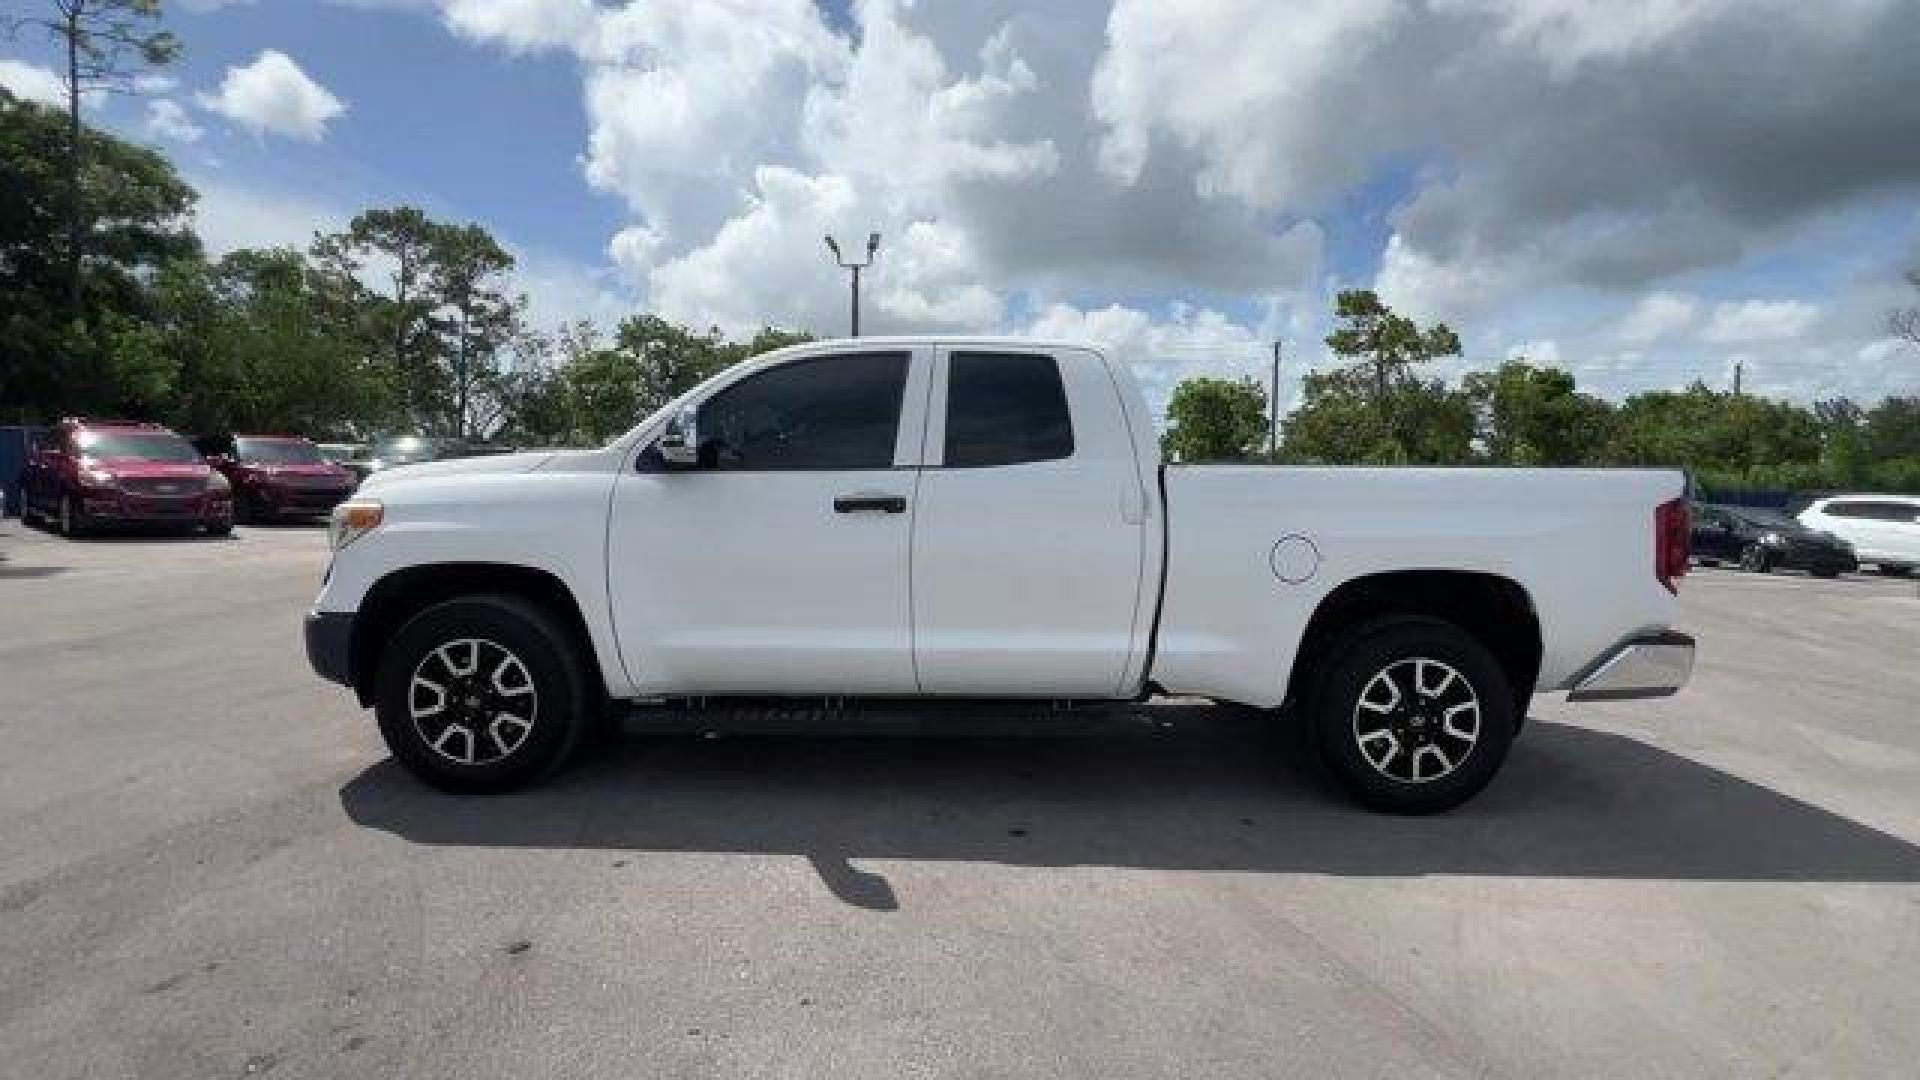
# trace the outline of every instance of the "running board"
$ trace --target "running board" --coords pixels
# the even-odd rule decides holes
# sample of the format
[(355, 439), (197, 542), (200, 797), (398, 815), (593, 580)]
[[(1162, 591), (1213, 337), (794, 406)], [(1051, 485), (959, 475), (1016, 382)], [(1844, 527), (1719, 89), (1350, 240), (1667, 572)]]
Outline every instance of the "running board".
[(615, 715), (623, 732), (638, 734), (825, 735), (968, 738), (1067, 738), (1132, 729), (1150, 733), (1167, 725), (1133, 702), (978, 699), (866, 699), (849, 697), (797, 699), (699, 698), (615, 703)]

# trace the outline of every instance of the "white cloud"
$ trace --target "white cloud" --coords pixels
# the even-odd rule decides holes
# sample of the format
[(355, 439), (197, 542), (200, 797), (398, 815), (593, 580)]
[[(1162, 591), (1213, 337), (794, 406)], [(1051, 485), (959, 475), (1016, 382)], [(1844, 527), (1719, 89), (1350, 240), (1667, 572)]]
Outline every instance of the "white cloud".
[(528, 323), (536, 332), (551, 333), (560, 327), (586, 318), (605, 328), (640, 310), (631, 290), (612, 269), (591, 267), (540, 251), (513, 248), (516, 264), (512, 277), (512, 288), (526, 293), (528, 300)]
[(444, 16), (449, 25), (462, 34), (477, 38), (497, 40), (518, 51), (535, 51), (585, 43), (595, 30), (596, 16), (592, 0), (444, 0)]
[(195, 227), (209, 255), (216, 257), (238, 249), (289, 246), (304, 249), (309, 245), (315, 232), (341, 229), (352, 216), (349, 211), (299, 195), (255, 189), (197, 177), (192, 180), (200, 194), (195, 213)]
[[(817, 235), (780, 227), (798, 249), (755, 253), (733, 246), (735, 237), (825, 215), (824, 205), (803, 213), (763, 188), (765, 169), (808, 178), (817, 193), (846, 192), (833, 227), (856, 237), (876, 228), (888, 237), (881, 264), (870, 279), (879, 312), (918, 326), (998, 312), (1006, 295), (1036, 286), (1243, 290), (1299, 286), (1317, 274), (1322, 236), (1317, 224), (1202, 199), (1177, 171), (1154, 166), (1126, 185), (1099, 172), (1094, 123), (1082, 97), (1096, 57), (1105, 5), (1081, 0), (1005, 16), (983, 7), (865, 0), (853, 6), (858, 36), (839, 37), (810, 0), (716, 0), (710, 3), (600, 6), (568, 0), (520, 0), (504, 6), (449, 0), (445, 17), (456, 32), (516, 49), (566, 48), (582, 62), (589, 136), (583, 160), (588, 183), (625, 199), (635, 218), (608, 248), (630, 275), (641, 262), (671, 302), (732, 321), (746, 315), (716, 310), (727, 295), (777, 300), (776, 312), (831, 313), (832, 277)], [(779, 291), (699, 284), (722, 274), (766, 275), (790, 261), (797, 275)]]
[[(1166, 318), (1158, 319), (1140, 309), (1117, 304), (1086, 310), (1064, 302), (1044, 306), (1023, 330), (1036, 338), (1094, 342), (1131, 367), (1156, 414), (1162, 412), (1173, 388), (1186, 378), (1205, 376), (1231, 379), (1250, 378), (1266, 389), (1271, 384), (1271, 341), (1256, 329), (1217, 310), (1176, 303)], [(1297, 396), (1301, 363), (1297, 356), (1284, 359), (1279, 401), (1283, 412), (1291, 408)]]
[(173, 142), (190, 144), (199, 141), (204, 131), (192, 119), (185, 109), (174, 100), (165, 97), (148, 101), (143, 130), (151, 137)]
[(607, 254), (614, 265), (635, 279), (643, 279), (653, 267), (666, 242), (666, 237), (657, 229), (644, 225), (624, 227), (612, 237), (608, 243)]
[(1799, 300), (1753, 300), (1717, 304), (1707, 325), (1701, 332), (1702, 340), (1718, 344), (1782, 341), (1801, 337), (1820, 317), (1819, 305)]
[(1560, 342), (1552, 337), (1525, 341), (1517, 344), (1508, 351), (1508, 357), (1514, 359), (1523, 359), (1537, 367), (1564, 367)]
[(1698, 311), (1698, 302), (1694, 297), (1682, 293), (1659, 291), (1644, 295), (1621, 322), (1617, 332), (1622, 341), (1639, 344), (1649, 344), (1679, 333), (1692, 325)]
[(22, 61), (0, 59), (0, 85), (21, 99), (64, 108), (66, 100), (65, 88), (61, 77), (50, 69)]
[(1491, 259), (1441, 260), (1409, 242), (1397, 232), (1389, 237), (1373, 287), (1391, 307), (1423, 321), (1458, 321), (1482, 312), (1511, 292), (1523, 270)]
[[(651, 303), (667, 316), (699, 327), (718, 326), (731, 333), (746, 333), (766, 323), (837, 333), (846, 324), (847, 275), (833, 266), (821, 239), (835, 232), (857, 251), (866, 230), (859, 225), (862, 198), (853, 180), (837, 175), (814, 176), (778, 166), (758, 170), (745, 211), (723, 224), (707, 244), (650, 268)], [(993, 327), (1001, 323), (1002, 297), (981, 284), (975, 255), (960, 232), (937, 221), (915, 220), (884, 236), (874, 272), (867, 274), (862, 329), (870, 333)]]
[[(1893, 0), (1810, 6), (1793, 0), (1434, 0), (1298, 0), (1279, 18), (1265, 0), (1059, 0), (1037, 5), (852, 0), (845, 34), (810, 0), (610, 4), (587, 0), (439, 0), (452, 31), (514, 52), (562, 52), (579, 64), (588, 134), (580, 159), (586, 183), (623, 200), (630, 214), (605, 242), (612, 271), (546, 275), (590, 295), (629, 299), (680, 320), (744, 333), (766, 321), (831, 333), (845, 327), (846, 277), (828, 259), (819, 234), (886, 237), (865, 286), (869, 330), (1034, 328), (1121, 341), (1135, 353), (1177, 357), (1141, 366), (1159, 389), (1174, 372), (1263, 374), (1271, 336), (1318, 363), (1332, 288), (1325, 250), (1335, 237), (1339, 275), (1365, 278), (1351, 248), (1355, 219), (1388, 234), (1372, 283), (1399, 309), (1461, 330), (1469, 358), (1432, 367), (1436, 377), (1522, 349), (1575, 370), (1585, 388), (1616, 394), (1722, 377), (1732, 347), (1749, 355), (1748, 383), (1815, 393), (1828, 366), (1879, 371), (1853, 355), (1880, 329), (1880, 308), (1829, 292), (1801, 296), (1769, 266), (1832, 266), (1848, 246), (1808, 240), (1838, 222), (1900, 207), (1903, 231), (1920, 184), (1920, 144), (1884, 138), (1920, 123), (1920, 25)], [(1779, 71), (1814, 93), (1780, 94)]]
[(202, 107), (224, 116), (258, 135), (269, 132), (314, 143), (325, 137), (327, 124), (345, 112), (346, 107), (334, 94), (308, 76), (290, 57), (278, 50), (263, 50), (251, 65), (228, 68), (217, 94), (200, 94), (198, 100)]
[[(1557, 286), (1637, 291), (1677, 273), (1722, 265), (1777, 241), (1815, 217), (1872, 196), (1920, 190), (1920, 143), (1888, 147), (1883, 133), (1920, 124), (1920, 68), (1909, 61), (1920, 33), (1910, 5), (1890, 0), (1810, 5), (1791, 0), (1619, 0), (1455, 0), (1416, 6), (1383, 0), (1306, 0), (1288, 5), (1283, 19), (1264, 0), (1116, 0), (1092, 94), (1105, 165), (1122, 180), (1142, 176), (1159, 160), (1192, 160), (1191, 181), (1214, 199), (1302, 214), (1327, 206), (1389, 164), (1420, 164), (1415, 194), (1393, 214), (1403, 286), (1413, 293), (1498, 303), (1518, 290)], [(1779, 93), (1782, 71), (1807, 94)]]

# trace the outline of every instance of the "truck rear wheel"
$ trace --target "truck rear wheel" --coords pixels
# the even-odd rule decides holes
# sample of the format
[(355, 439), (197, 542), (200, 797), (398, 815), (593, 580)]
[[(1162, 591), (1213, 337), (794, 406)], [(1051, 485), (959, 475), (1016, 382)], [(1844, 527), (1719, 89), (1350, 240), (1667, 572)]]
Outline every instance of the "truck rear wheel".
[(1306, 718), (1318, 759), (1338, 785), (1363, 806), (1386, 813), (1425, 814), (1450, 810), (1485, 788), (1502, 765), (1516, 729), (1514, 695), (1498, 662), (1474, 637), (1452, 624), (1426, 618), (1377, 623), (1358, 631), (1332, 653), (1316, 684)]
[(572, 636), (544, 610), (515, 596), (463, 597), (430, 607), (405, 623), (382, 654), (376, 684), (376, 712), (380, 730), (395, 760), (428, 785), (456, 793), (497, 794), (524, 786), (561, 766), (577, 747), (587, 723), (585, 682)]

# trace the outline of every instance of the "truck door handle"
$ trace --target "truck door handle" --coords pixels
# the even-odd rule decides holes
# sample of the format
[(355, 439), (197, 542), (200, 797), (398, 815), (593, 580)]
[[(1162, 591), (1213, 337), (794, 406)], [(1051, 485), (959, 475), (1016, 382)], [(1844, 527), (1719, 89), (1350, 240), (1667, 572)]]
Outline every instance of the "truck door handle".
[(877, 511), (892, 514), (904, 513), (906, 509), (906, 500), (904, 496), (872, 494), (837, 495), (832, 502), (836, 513), (848, 513)]

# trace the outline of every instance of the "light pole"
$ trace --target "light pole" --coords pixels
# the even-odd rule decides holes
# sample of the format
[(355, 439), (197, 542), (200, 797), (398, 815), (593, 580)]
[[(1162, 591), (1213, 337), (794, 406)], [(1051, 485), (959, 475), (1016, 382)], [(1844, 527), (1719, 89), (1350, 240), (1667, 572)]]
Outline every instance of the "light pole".
[(824, 239), (838, 266), (851, 272), (850, 337), (860, 336), (860, 288), (861, 270), (871, 266), (880, 243), (881, 235), (878, 231), (869, 234), (866, 249), (866, 259), (862, 262), (850, 262), (843, 257), (840, 249), (832, 235), (826, 235)]
[(1277, 459), (1278, 407), (1278, 389), (1282, 350), (1282, 342), (1276, 339), (1272, 344), (1273, 359), (1272, 364), (1271, 392), (1268, 405), (1269, 409), (1270, 431), (1269, 454), (1270, 461)]

